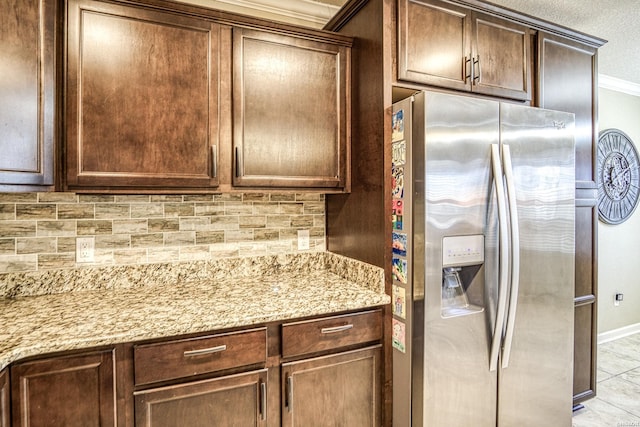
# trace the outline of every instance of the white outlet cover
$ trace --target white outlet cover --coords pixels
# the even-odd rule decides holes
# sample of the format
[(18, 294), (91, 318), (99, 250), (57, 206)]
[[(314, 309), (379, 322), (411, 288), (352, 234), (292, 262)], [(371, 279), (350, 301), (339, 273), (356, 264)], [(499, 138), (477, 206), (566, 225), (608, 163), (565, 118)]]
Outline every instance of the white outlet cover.
[(298, 230), (298, 250), (308, 250), (310, 247), (310, 239), (309, 230)]
[(76, 237), (76, 263), (90, 262), (94, 262), (95, 237)]

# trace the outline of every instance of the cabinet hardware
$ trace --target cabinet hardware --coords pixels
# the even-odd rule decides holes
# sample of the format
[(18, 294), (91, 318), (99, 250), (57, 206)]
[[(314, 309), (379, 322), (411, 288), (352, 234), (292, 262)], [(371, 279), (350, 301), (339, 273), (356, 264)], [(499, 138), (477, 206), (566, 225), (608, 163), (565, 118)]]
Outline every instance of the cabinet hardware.
[(226, 350), (228, 346), (224, 345), (220, 345), (215, 347), (200, 349), (185, 351), (183, 352), (184, 357), (191, 357), (204, 355), (218, 353)]
[(480, 60), (479, 55), (477, 57), (473, 59), (472, 71), (473, 77), (473, 84), (477, 84), (477, 82), (479, 82), (481, 78), (481, 67), (479, 61)]
[(211, 172), (212, 178), (217, 178), (217, 145), (212, 145), (211, 148), (211, 157), (212, 161), (211, 168)]
[(472, 60), (470, 57), (464, 56), (464, 61), (465, 82), (465, 83), (470, 79), (472, 78), (473, 69)]
[(235, 149), (235, 155), (236, 153), (235, 160), (235, 171), (236, 177), (240, 177), (244, 175), (243, 171), (241, 171), (242, 162), (240, 149), (241, 148), (236, 146)]
[(264, 421), (266, 420), (267, 404), (267, 396), (266, 383), (261, 381), (260, 386), (260, 412), (261, 420)]
[(288, 412), (292, 412), (293, 410), (293, 377), (288, 375), (286, 385), (287, 385), (286, 404)]
[(334, 327), (330, 327), (322, 328), (321, 331), (322, 334), (328, 334), (341, 332), (352, 329), (353, 328), (353, 324), (346, 324), (348, 325), (343, 325)]

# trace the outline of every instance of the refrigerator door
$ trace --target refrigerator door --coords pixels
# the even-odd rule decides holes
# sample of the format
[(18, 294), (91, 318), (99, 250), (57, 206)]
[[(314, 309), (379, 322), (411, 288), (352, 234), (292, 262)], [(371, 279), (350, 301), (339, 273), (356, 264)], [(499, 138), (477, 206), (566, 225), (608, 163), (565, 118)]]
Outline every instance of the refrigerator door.
[[(423, 254), (424, 265), (414, 262), (413, 281), (424, 281), (424, 355), (423, 422), (416, 420), (411, 424), (433, 427), (486, 427), (496, 427), (497, 371), (489, 371), (489, 354), (493, 331), (497, 277), (497, 222), (491, 168), (491, 144), (499, 144), (499, 103), (492, 101), (432, 92), (415, 94), (415, 111), (424, 111), (413, 116), (422, 118), (413, 122), (414, 217), (413, 224), (425, 224), (414, 228), (414, 253)], [(468, 254), (461, 248), (474, 247)]]
[(498, 427), (519, 426), (571, 426), (572, 403), (574, 257), (575, 174), (574, 133), (574, 120), (571, 114), (500, 103), (502, 151), (508, 146), (513, 174), (514, 195), (517, 208), (517, 218), (512, 218), (512, 228), (517, 227), (519, 234), (519, 248), (515, 248), (512, 257), (519, 257), (519, 285), (517, 294), (512, 293), (511, 303), (505, 329), (498, 392)]

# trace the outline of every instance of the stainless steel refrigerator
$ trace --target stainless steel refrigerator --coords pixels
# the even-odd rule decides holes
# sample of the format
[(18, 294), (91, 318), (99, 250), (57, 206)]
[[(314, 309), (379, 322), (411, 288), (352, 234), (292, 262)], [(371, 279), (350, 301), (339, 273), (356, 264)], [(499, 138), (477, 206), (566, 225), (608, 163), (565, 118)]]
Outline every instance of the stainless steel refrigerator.
[(572, 114), (464, 96), (424, 91), (393, 105), (392, 148), (393, 262), (393, 425), (440, 427), (570, 427), (572, 412), (575, 180), (574, 118)]

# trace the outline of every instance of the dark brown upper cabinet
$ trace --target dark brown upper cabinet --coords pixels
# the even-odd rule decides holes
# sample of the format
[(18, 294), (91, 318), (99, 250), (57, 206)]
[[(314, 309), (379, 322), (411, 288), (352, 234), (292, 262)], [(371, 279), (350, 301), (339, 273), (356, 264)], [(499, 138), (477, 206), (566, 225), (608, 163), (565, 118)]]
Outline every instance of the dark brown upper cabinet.
[(234, 171), (233, 184), (239, 186), (343, 189), (348, 187), (349, 92), (350, 50), (347, 46), (264, 31), (241, 28), (233, 28), (233, 119)]
[(219, 108), (220, 26), (207, 20), (140, 7), (89, 0), (70, 0), (68, 6), (66, 132), (66, 185), (70, 189), (139, 188), (208, 188), (217, 185), (217, 154), (219, 142)]
[(57, 0), (3, 0), (0, 4), (0, 171), (0, 191), (7, 189), (33, 189), (33, 186), (52, 186), (54, 182), (54, 146), (56, 129), (55, 122), (55, 114), (56, 44), (55, 39), (57, 8)]
[(506, 98), (529, 101), (532, 93), (530, 40), (532, 32), (528, 27), (506, 20), (481, 13), (445, 1), (433, 0), (398, 0), (398, 27), (397, 80), (473, 92)]

